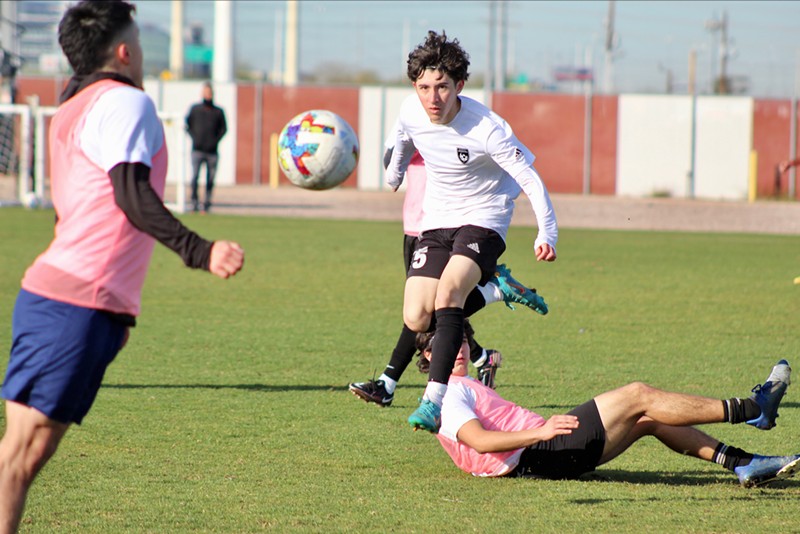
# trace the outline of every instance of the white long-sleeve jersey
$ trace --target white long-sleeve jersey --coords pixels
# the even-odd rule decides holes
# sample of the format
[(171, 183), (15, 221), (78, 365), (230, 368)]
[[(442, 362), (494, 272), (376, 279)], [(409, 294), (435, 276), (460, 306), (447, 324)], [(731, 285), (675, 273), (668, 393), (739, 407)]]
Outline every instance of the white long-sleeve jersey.
[(512, 216), (515, 200), (523, 190), (529, 198), (536, 216), (539, 230), (534, 247), (547, 243), (555, 249), (558, 236), (557, 221), (547, 190), (533, 166), (534, 156), (516, 137), (507, 123), (484, 105), (468, 97), (460, 96), (461, 108), (453, 120), (445, 125), (431, 123), (417, 95), (411, 95), (403, 103), (398, 120), (398, 131), (391, 162), (384, 176), (389, 186), (396, 188), (402, 183), (408, 151), (418, 150), (425, 161), (427, 176), (427, 185), (423, 208), (425, 213), (421, 230), (426, 230), (474, 225), (494, 230), (505, 240)]

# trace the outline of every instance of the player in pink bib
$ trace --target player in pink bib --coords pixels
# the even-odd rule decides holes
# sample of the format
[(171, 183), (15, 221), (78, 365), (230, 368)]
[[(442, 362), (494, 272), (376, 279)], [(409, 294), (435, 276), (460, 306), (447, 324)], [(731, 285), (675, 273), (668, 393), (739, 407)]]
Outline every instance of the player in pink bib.
[[(791, 369), (785, 359), (778, 362), (765, 382), (753, 389), (755, 393), (749, 398), (716, 399), (663, 391), (637, 381), (602, 394), (563, 415), (555, 415), (547, 419), (503, 398), (494, 390), (467, 376), (468, 346), (464, 341), (457, 357), (443, 402), (438, 440), (456, 465), (465, 472), (481, 477), (511, 476), (558, 479), (576, 478), (617, 457), (643, 436), (654, 436), (670, 449), (701, 459), (717, 463), (734, 472), (743, 486), (750, 487), (791, 476), (800, 470), (800, 454), (789, 456), (760, 456), (724, 444), (690, 425), (727, 422), (734, 424), (745, 422), (759, 429), (768, 430), (774, 427), (779, 405), (790, 382)], [(422, 368), (431, 358), (431, 334), (419, 334), (418, 340)]]
[(75, 73), (66, 88), (50, 127), (49, 142), (52, 199), (57, 219), (52, 243), (26, 271), (14, 309), (11, 353), (2, 390), (6, 411), (6, 429), (0, 445), (0, 532), (15, 532), (20, 522), (28, 489), (41, 468), (52, 457), (71, 423), (79, 424), (91, 408), (107, 368), (125, 344), (139, 314), (141, 293), (156, 240), (178, 253), (188, 267), (204, 269), (224, 279), (235, 275), (243, 266), (244, 252), (236, 242), (208, 241), (186, 228), (165, 207), (162, 201), (167, 170), (167, 149), (163, 130), (154, 105), (143, 89), (143, 59), (133, 5), (119, 0), (81, 2), (69, 8), (59, 24), (59, 42)]

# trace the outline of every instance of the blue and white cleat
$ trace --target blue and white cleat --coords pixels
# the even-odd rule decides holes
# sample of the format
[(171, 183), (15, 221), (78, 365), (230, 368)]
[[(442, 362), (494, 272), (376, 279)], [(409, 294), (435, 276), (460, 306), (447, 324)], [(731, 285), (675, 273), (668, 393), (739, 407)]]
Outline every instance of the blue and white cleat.
[(800, 455), (788, 456), (763, 456), (755, 455), (749, 464), (745, 466), (736, 467), (734, 471), (743, 487), (753, 487), (762, 485), (777, 480), (788, 478), (800, 472)]
[(441, 408), (433, 402), (428, 400), (422, 400), (420, 406), (409, 416), (408, 421), (414, 430), (422, 429), (437, 434), (441, 426)]
[(752, 389), (753, 395), (751, 396), (761, 408), (762, 412), (760, 416), (746, 422), (749, 424), (763, 430), (768, 430), (772, 428), (776, 425), (775, 421), (778, 416), (778, 407), (783, 397), (790, 382), (791, 368), (786, 360), (782, 358), (773, 368), (771, 373), (765, 382), (756, 386)]
[(542, 315), (548, 314), (548, 308), (543, 298), (537, 294), (535, 289), (529, 289), (511, 276), (511, 272), (504, 263), (497, 265), (495, 275), (489, 282), (493, 283), (499, 287), (503, 295), (503, 300), (510, 309), (515, 310), (513, 303), (518, 303), (530, 308)]

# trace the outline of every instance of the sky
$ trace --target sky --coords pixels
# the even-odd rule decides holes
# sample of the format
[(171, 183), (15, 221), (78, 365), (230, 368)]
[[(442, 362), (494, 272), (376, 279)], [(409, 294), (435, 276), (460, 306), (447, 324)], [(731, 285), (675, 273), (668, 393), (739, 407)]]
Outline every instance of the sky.
[[(667, 92), (668, 85), (674, 93), (687, 93), (690, 51), (696, 51), (696, 81), (698, 93), (710, 93), (712, 79), (720, 73), (721, 30), (709, 31), (709, 26), (720, 28), (723, 16), (727, 16), (728, 50), (727, 73), (749, 87), (747, 94), (763, 98), (792, 98), (800, 93), (800, 0), (715, 1), (616, 1), (614, 18), (615, 44), (607, 70), (606, 30), (609, 8), (608, 0), (558, 1), (511, 1), (507, 2), (508, 17), (506, 66), (510, 75), (551, 84), (555, 67), (590, 66), (595, 74), (595, 91), (603, 92), (607, 87), (616, 92)], [(489, 1), (345, 0), (299, 0), (300, 39), (299, 52), (300, 72), (314, 73), (335, 65), (352, 72), (371, 71), (387, 82), (404, 79), (406, 55), (414, 47), (423, 42), (428, 30), (445, 30), (450, 37), (457, 38), (470, 55), (472, 75), (481, 77), (492, 64), (489, 50)], [(235, 62), (266, 73), (274, 70), (283, 47), (279, 42), (287, 5), (283, 0), (235, 0), (234, 5)], [(136, 1), (139, 21), (169, 30), (170, 4), (168, 0)], [(186, 24), (199, 23), (204, 26), (207, 44), (213, 43), (213, 1), (193, 0), (184, 4)]]

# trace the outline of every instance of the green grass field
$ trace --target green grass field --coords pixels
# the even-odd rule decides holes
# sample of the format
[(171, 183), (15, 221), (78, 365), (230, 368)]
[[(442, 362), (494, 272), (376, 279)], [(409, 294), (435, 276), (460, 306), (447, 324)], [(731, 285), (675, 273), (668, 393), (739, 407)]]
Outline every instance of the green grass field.
[[(479, 480), (457, 470), (431, 434), (411, 432), (405, 421), (422, 392), (425, 378), (410, 367), (389, 409), (363, 403), (347, 392), (346, 383), (379, 375), (400, 331), (403, 283), (400, 224), (222, 216), (186, 216), (187, 224), (207, 237), (237, 239), (248, 252), (244, 271), (228, 282), (185, 268), (177, 256), (158, 245), (143, 296), (143, 313), (129, 343), (110, 368), (96, 404), (82, 426), (73, 428), (32, 488), (22, 526), (23, 532), (256, 532), (263, 531), (370, 532), (708, 532), (799, 531), (800, 478), (762, 489), (744, 490), (725, 469), (670, 452), (650, 437), (585, 481)], [(797, 334), (800, 288), (791, 282), (800, 272), (800, 237), (562, 230), (555, 264), (536, 264), (531, 249), (533, 229), (513, 227), (504, 260), (517, 278), (535, 285), (551, 307), (547, 317), (494, 304), (472, 320), (481, 344), (502, 350), (506, 364), (498, 373), (498, 390), (505, 396), (544, 415), (564, 412), (596, 394), (637, 379), (662, 388), (718, 397), (746, 396), (781, 356), (800, 367), (800, 338)], [(0, 209), (0, 370), (4, 370), (10, 342), (11, 313), (22, 273), (52, 236), (53, 213)], [(800, 402), (790, 387), (776, 429), (764, 433), (746, 425), (715, 425), (704, 429), (727, 443), (765, 454), (800, 453)]]

